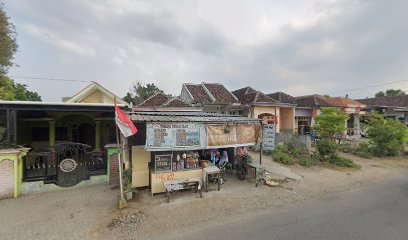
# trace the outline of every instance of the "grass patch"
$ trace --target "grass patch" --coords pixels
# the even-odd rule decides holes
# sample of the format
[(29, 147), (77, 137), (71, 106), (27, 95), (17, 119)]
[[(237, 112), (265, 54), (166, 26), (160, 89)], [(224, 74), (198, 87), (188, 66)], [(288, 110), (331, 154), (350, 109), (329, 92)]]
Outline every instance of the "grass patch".
[(300, 157), (297, 162), (298, 162), (299, 165), (306, 167), (310, 167), (316, 165), (320, 163), (320, 160), (318, 156), (316, 155), (314, 155), (310, 157), (308, 156)]
[(336, 166), (341, 167), (351, 168), (360, 169), (361, 167), (361, 166), (355, 163), (351, 160), (343, 157), (337, 156), (334, 157), (329, 159), (329, 163)]

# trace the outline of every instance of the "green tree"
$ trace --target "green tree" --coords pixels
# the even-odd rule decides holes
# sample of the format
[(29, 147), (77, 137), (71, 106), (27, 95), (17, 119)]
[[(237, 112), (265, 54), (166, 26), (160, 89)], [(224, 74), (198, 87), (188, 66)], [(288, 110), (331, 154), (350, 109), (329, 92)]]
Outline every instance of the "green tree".
[(399, 154), (403, 149), (408, 140), (408, 130), (407, 126), (403, 123), (393, 119), (386, 119), (381, 115), (377, 113), (373, 113), (369, 118), (368, 125), (368, 136), (373, 146), (372, 150), (375, 155), (382, 156), (394, 156)]
[(346, 130), (345, 123), (348, 120), (349, 116), (340, 110), (336, 108), (323, 108), (321, 113), (316, 119), (316, 123), (313, 129), (316, 131), (320, 138), (326, 139), (331, 141), (335, 141), (337, 135), (341, 135)]
[(162, 93), (164, 92), (158, 88), (154, 83), (145, 85), (140, 83), (141, 82), (135, 82), (137, 83), (133, 83), (133, 85), (130, 89), (129, 91), (123, 99), (127, 102), (130, 103), (134, 103), (132, 104), (137, 105), (141, 103), (153, 95), (159, 92)]
[(14, 25), (11, 23), (10, 19), (4, 10), (4, 4), (0, 2), (0, 99), (9, 100), (14, 100), (13, 81), (6, 76), (9, 68), (13, 65), (14, 55), (17, 50), (16, 33)]
[(27, 85), (18, 83), (14, 85), (14, 88), (15, 100), (26, 101), (42, 101), (41, 96), (36, 92), (31, 91), (27, 90)]
[(16, 33), (15, 28), (7, 14), (4, 9), (4, 4), (0, 2), (0, 99), (5, 100), (11, 100), (34, 101), (41, 101), (41, 97), (35, 92), (27, 90), (27, 85), (21, 84), (15, 84), (13, 80), (7, 76), (8, 71), (10, 67), (14, 65), (14, 56), (16, 52), (18, 47), (16, 39), (17, 34)]
[(379, 97), (392, 96), (401, 96), (406, 95), (405, 91), (404, 91), (400, 89), (389, 89), (384, 92), (384, 91), (377, 92), (375, 95), (375, 97)]

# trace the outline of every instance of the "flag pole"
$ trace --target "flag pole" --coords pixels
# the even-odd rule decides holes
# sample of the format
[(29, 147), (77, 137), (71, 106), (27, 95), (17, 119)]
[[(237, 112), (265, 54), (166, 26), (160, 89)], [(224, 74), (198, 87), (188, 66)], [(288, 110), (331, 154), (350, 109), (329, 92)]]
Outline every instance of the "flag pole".
[[(123, 165), (121, 159), (121, 154), (123, 154), (123, 148), (120, 148), (120, 143), (119, 130), (117, 124), (115, 124), (116, 128), (116, 131), (117, 145), (120, 150), (119, 151), (118, 158), (119, 176), (120, 194), (120, 199), (118, 203), (118, 208), (121, 209), (125, 208), (127, 207), (127, 203), (125, 198), (124, 197), (123, 181), (122, 174), (122, 169)], [(116, 97), (114, 100), (116, 106)], [(115, 118), (116, 116), (116, 110), (115, 112)]]

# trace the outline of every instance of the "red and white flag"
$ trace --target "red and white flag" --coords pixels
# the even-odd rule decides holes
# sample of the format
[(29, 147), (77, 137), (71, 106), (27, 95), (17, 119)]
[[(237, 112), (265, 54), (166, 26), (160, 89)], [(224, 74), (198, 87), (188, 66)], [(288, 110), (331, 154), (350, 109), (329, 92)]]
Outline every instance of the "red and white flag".
[(137, 129), (129, 117), (118, 107), (116, 103), (116, 98), (114, 102), (115, 106), (115, 120), (116, 124), (120, 130), (120, 132), (124, 135), (122, 136), (128, 137), (133, 135), (137, 133)]

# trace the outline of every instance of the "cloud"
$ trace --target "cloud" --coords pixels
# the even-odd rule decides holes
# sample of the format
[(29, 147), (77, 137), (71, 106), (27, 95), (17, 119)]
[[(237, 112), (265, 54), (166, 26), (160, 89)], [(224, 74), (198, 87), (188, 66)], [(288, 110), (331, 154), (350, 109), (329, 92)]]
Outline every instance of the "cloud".
[[(408, 6), (404, 0), (380, 1), (338, 0), (290, 1), (280, 0), (276, 1), (222, 0), (213, 1), (195, 0), (182, 0), (175, 2), (132, 0), (108, 1), (43, 1), (14, 1), (6, 5), (19, 34), (20, 51), (15, 58), (20, 67), (11, 70), (14, 75), (21, 75), (87, 79), (99, 82), (120, 95), (124, 95), (133, 81), (153, 82), (168, 93), (179, 94), (182, 82), (222, 82), (232, 90), (244, 86), (250, 85), (267, 93), (282, 90), (294, 95), (331, 92), (398, 80), (407, 78), (408, 49), (406, 45), (408, 34), (404, 11)], [(59, 100), (61, 93), (49, 90), (53, 85), (30, 82), (47, 99)], [(351, 96), (364, 97), (381, 89), (367, 89), (359, 92), (350, 92)], [(37, 48), (45, 51), (41, 61), (32, 61), (32, 54)], [(80, 89), (78, 85), (68, 86), (64, 95), (72, 93)], [(408, 86), (399, 85), (394, 87), (408, 88)]]

